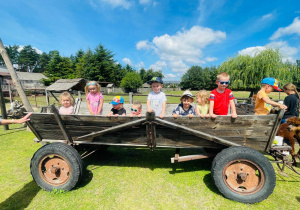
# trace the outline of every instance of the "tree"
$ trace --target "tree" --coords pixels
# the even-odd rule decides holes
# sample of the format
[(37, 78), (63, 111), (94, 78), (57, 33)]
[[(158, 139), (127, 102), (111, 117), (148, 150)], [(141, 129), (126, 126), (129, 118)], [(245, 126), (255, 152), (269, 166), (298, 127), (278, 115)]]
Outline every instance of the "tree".
[(131, 89), (129, 90), (135, 89), (141, 87), (143, 83), (141, 79), (139, 74), (136, 72), (128, 72), (122, 80), (120, 86), (121, 87), (125, 89)]
[[(14, 64), (18, 64), (19, 50), (18, 52), (19, 46), (17, 45), (10, 46), (10, 44), (7, 48), (7, 45), (5, 48), (10, 59), (13, 65)], [(3, 59), (1, 55), (0, 57), (0, 65), (4, 66), (5, 64)]]
[[(202, 67), (198, 66), (192, 66), (183, 76), (181, 79), (181, 81), (180, 86), (184, 89), (200, 90), (203, 89), (212, 89), (215, 80), (212, 79), (211, 69), (207, 67), (204, 70)], [(213, 71), (215, 68), (216, 67), (212, 67)]]
[(143, 83), (144, 83), (152, 79), (152, 77), (157, 77), (164, 78), (163, 73), (162, 75), (162, 71), (155, 71), (152, 69), (148, 69), (146, 72), (146, 73), (143, 79)]
[(31, 72), (37, 67), (38, 62), (39, 58), (39, 54), (37, 53), (35, 49), (34, 49), (29, 45), (27, 45), (21, 50), (18, 59), (18, 68), (20, 71)]
[(38, 63), (37, 67), (32, 71), (34, 72), (41, 73), (45, 71), (46, 71), (46, 67), (50, 61), (50, 57), (47, 53), (43, 52), (39, 57)]
[(252, 57), (248, 55), (239, 55), (226, 61), (219, 67), (218, 72), (227, 72), (230, 76), (230, 88), (236, 90), (250, 90), (251, 92), (250, 97), (255, 92), (260, 89), (261, 85), (261, 80), (266, 77), (273, 77), (279, 80), (281, 84), (285, 84), (289, 82), (293, 82), (294, 71), (291, 64), (283, 63), (282, 59), (282, 55), (277, 48), (276, 50), (269, 48), (259, 53)]

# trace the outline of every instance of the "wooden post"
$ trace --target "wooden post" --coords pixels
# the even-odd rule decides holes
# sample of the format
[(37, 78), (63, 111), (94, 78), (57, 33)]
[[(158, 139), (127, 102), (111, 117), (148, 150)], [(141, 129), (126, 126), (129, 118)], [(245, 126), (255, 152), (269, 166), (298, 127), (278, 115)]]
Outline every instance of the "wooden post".
[[(6, 109), (5, 104), (5, 102), (2, 90), (2, 83), (0, 80), (0, 101), (1, 109), (2, 117), (3, 119), (7, 119)], [(4, 130), (8, 130), (9, 129), (8, 125), (4, 125)]]
[(132, 104), (133, 104), (133, 92), (129, 92), (129, 103)]
[(46, 99), (46, 103), (48, 107), (49, 105), (49, 98), (47, 90), (45, 90)]
[(9, 57), (8, 56), (5, 48), (3, 44), (1, 38), (0, 40), (0, 52), (2, 56), (8, 70), (14, 83), (22, 101), (26, 110), (29, 112), (33, 112), (33, 110), (25, 93), (17, 75), (14, 69)]
[(12, 96), (11, 85), (9, 84), (8, 83), (9, 91), (10, 103), (12, 103)]

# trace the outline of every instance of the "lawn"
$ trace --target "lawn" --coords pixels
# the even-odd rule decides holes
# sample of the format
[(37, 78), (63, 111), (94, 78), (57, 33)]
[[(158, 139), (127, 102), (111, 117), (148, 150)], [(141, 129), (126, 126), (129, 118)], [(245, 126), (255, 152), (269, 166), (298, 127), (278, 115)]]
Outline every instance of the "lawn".
[[(198, 160), (174, 164), (170, 164), (170, 158), (174, 156), (174, 149), (156, 149), (153, 153), (147, 148), (123, 147), (111, 147), (105, 152), (92, 155), (83, 160), (85, 166), (83, 180), (71, 192), (47, 192), (39, 188), (32, 179), (30, 172), (30, 160), (34, 153), (40, 146), (32, 141), (36, 137), (20, 125), (10, 125), (10, 130), (5, 131), (0, 127), (0, 164), (0, 209), (127, 209), (265, 209), (300, 209), (300, 203), (300, 176), (286, 170), (290, 177), (284, 177), (276, 173), (277, 179), (277, 186), (269, 198), (258, 204), (244, 204), (226, 199), (219, 193), (212, 181), (210, 170), (212, 159)], [(198, 150), (183, 150), (181, 155), (202, 152)]]

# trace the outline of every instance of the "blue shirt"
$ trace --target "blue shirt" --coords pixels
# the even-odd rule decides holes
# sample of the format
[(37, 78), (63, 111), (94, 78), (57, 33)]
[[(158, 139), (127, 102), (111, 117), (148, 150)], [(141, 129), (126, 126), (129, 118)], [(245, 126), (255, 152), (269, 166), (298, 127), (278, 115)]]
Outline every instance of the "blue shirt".
[(196, 115), (195, 112), (195, 110), (193, 106), (191, 104), (188, 110), (186, 111), (185, 109), (184, 111), (183, 104), (181, 103), (174, 109), (172, 114), (183, 115), (181, 116), (186, 116), (190, 114)]

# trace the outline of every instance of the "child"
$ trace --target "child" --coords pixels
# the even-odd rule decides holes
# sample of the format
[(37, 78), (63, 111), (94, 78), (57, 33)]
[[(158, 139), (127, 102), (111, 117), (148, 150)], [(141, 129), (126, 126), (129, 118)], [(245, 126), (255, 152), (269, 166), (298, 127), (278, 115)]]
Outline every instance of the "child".
[(223, 72), (217, 75), (216, 85), (217, 83), (218, 87), (211, 92), (209, 100), (210, 100), (209, 113), (212, 118), (216, 118), (218, 114), (219, 115), (227, 115), (228, 113), (228, 109), (230, 103), (230, 105), (232, 118), (236, 118), (237, 117), (235, 105), (234, 100), (233, 102), (234, 97), (231, 91), (232, 90), (225, 88), (229, 85), (230, 81), (230, 76), (225, 72)]
[(93, 81), (89, 81), (85, 87), (85, 92), (87, 97), (86, 97), (88, 109), (91, 115), (101, 115), (103, 110), (103, 96), (100, 92), (100, 89), (101, 87), (97, 82)]
[(299, 94), (297, 91), (296, 86), (290, 83), (289, 83), (284, 86), (283, 87), (284, 92), (289, 96), (285, 97), (283, 104), (287, 106), (287, 109), (283, 116), (282, 123), (285, 123), (287, 119), (287, 118), (294, 117), (294, 116), (299, 117)]
[(197, 104), (195, 107), (195, 110), (196, 114), (203, 118), (205, 115), (205, 117), (209, 117), (209, 95), (207, 91), (205, 90), (201, 90), (196, 94), (196, 98)]
[(163, 118), (165, 113), (166, 106), (166, 102), (167, 100), (165, 95), (161, 90), (163, 86), (163, 82), (161, 78), (159, 77), (153, 77), (149, 82), (148, 80), (148, 84), (150, 84), (153, 91), (149, 93), (147, 100), (147, 111), (150, 112), (154, 111), (156, 116), (158, 116), (161, 118)]
[(268, 94), (273, 91), (274, 88), (279, 91), (282, 91), (279, 87), (278, 83), (279, 84), (277, 79), (269, 77), (265, 78), (261, 81), (261, 88), (259, 92), (257, 94), (255, 104), (255, 115), (265, 115), (269, 114), (272, 107), (273, 106), (277, 106), (281, 109), (285, 109), (288, 108), (284, 105), (279, 103), (277, 103), (271, 100), (270, 99), (267, 94)]
[(181, 103), (173, 110), (173, 117), (176, 118), (179, 116), (177, 115), (186, 116), (193, 117), (194, 114), (195, 116), (195, 110), (193, 106), (191, 104), (194, 100), (192, 95), (190, 91), (186, 90), (182, 95), (180, 99)]
[(114, 100), (109, 103), (112, 104), (113, 107), (110, 112), (107, 116), (109, 117), (113, 115), (117, 117), (117, 116), (121, 115), (126, 116), (126, 111), (123, 107), (124, 100), (123, 97), (119, 96), (116, 96), (112, 99)]
[(63, 92), (60, 96), (60, 104), (64, 105), (59, 109), (59, 114), (74, 114), (74, 107), (71, 105), (73, 105), (73, 101), (71, 96), (70, 93), (65, 91), (66, 92)]
[(131, 117), (136, 116), (141, 117), (142, 105), (139, 101), (135, 101), (137, 102), (133, 102), (131, 109), (131, 112), (129, 116)]

